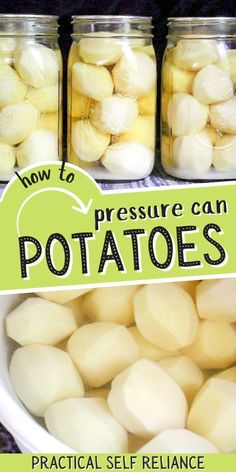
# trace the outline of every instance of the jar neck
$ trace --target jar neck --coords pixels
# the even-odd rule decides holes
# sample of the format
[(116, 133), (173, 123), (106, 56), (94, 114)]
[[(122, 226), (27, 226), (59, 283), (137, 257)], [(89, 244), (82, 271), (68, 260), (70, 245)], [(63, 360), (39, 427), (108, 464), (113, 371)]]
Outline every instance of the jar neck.
[(26, 15), (2, 14), (0, 17), (0, 37), (3, 36), (54, 36), (56, 39), (58, 36), (58, 16), (46, 15)]
[(178, 39), (192, 39), (215, 38), (236, 38), (236, 18), (220, 17), (187, 17), (185, 18), (168, 18), (168, 36), (172, 38), (174, 37)]
[(82, 35), (96, 36), (101, 35), (107, 36), (124, 37), (144, 37), (151, 38), (153, 37), (152, 32), (153, 27), (152, 24), (152, 17), (125, 16), (72, 16), (73, 36)]

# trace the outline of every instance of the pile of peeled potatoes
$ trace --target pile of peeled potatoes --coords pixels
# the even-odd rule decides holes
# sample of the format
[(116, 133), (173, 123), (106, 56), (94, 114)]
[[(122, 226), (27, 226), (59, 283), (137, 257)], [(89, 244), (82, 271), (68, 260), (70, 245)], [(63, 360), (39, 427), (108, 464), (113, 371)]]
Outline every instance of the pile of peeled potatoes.
[(85, 453), (157, 452), (164, 453), (225, 453), (236, 452), (236, 278), (212, 280), (121, 286), (91, 289), (47, 292), (31, 295), (5, 317), (7, 335), (19, 344), (12, 356), (9, 369), (11, 381), (19, 398), (33, 415), (44, 418), (47, 429), (54, 436), (78, 452)]

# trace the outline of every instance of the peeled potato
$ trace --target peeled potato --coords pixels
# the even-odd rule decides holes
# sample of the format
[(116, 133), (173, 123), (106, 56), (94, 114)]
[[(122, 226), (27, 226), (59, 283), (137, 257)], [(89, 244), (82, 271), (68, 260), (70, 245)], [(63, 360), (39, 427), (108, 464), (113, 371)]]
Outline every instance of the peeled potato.
[(121, 58), (119, 62), (115, 65), (112, 71), (115, 87), (116, 92), (125, 95), (129, 95), (137, 97), (143, 97), (149, 94), (155, 86), (156, 80), (156, 66), (154, 61), (146, 54), (142, 52), (134, 52), (133, 54), (125, 55)]
[(212, 375), (216, 378), (218, 378), (229, 381), (234, 382), (236, 383), (236, 366), (235, 366), (221, 372), (217, 374)]
[(59, 106), (58, 84), (54, 84), (56, 85), (51, 85), (46, 87), (38, 88), (29, 88), (28, 92), (26, 96), (26, 101), (28, 101), (38, 108), (41, 112), (53, 112), (58, 110)]
[(156, 89), (154, 88), (149, 94), (149, 95), (142, 97), (138, 99), (139, 113), (141, 115), (155, 115), (156, 109)]
[(181, 69), (177, 67), (172, 63), (168, 60), (163, 62), (162, 77), (162, 82), (164, 90), (169, 93), (192, 93), (193, 79), (194, 81), (195, 74), (194, 72)]
[(123, 324), (126, 326), (130, 326), (134, 322), (133, 301), (134, 296), (138, 289), (136, 285), (131, 286), (107, 287), (103, 287), (95, 289), (86, 295), (83, 302), (83, 311), (86, 316), (93, 321), (111, 321), (117, 323)]
[(72, 90), (71, 101), (71, 114), (73, 118), (84, 119), (89, 117), (90, 109), (92, 103), (92, 99), (84, 96)]
[(110, 173), (120, 177), (138, 179), (147, 177), (151, 172), (153, 168), (154, 164), (154, 152), (147, 146), (141, 143), (137, 141), (131, 141), (119, 142), (115, 144), (109, 146), (105, 152), (101, 160), (103, 165)]
[(234, 91), (233, 87), (233, 83), (228, 73), (219, 68), (214, 65), (208, 65), (199, 71), (196, 76), (193, 83), (193, 94), (196, 99), (205, 104), (211, 104), (227, 100), (232, 98)]
[(119, 375), (115, 379), (112, 383), (111, 391), (108, 396), (108, 404), (113, 414), (128, 431), (139, 436), (146, 438), (151, 438), (164, 429), (184, 427), (187, 413), (187, 405), (185, 397), (180, 388), (165, 371), (149, 360), (141, 359)]
[(55, 291), (43, 292), (38, 292), (37, 295), (45, 299), (56, 303), (63, 304), (67, 303), (81, 296), (91, 290), (91, 289), (87, 288), (85, 289), (64, 290)]
[(194, 360), (201, 369), (225, 369), (231, 365), (236, 361), (236, 327), (227, 323), (218, 323), (211, 321), (205, 320), (200, 322), (200, 324), (197, 336), (193, 344), (185, 348), (183, 352)]
[(191, 358), (184, 356), (177, 356), (164, 359), (159, 361), (158, 365), (166, 371), (180, 387), (184, 393), (186, 398), (189, 405), (191, 404), (195, 396), (202, 386), (204, 381), (204, 377), (201, 371)]
[(95, 387), (100, 387), (113, 379), (119, 373), (138, 359), (139, 355), (138, 347), (128, 330), (124, 326), (110, 322), (99, 322), (85, 325), (78, 329), (70, 338), (68, 344), (68, 352), (79, 371), (83, 379), (88, 386)]
[(0, 174), (4, 176), (6, 174), (7, 174), (12, 171), (15, 165), (16, 159), (16, 157), (15, 148), (7, 144), (0, 143)]
[(210, 111), (209, 115), (211, 123), (213, 127), (226, 133), (232, 134), (236, 134), (236, 97), (231, 98), (231, 99), (224, 102), (215, 104), (210, 106)]
[(50, 406), (46, 412), (45, 419), (47, 427), (50, 433), (79, 453), (120, 453), (127, 452), (128, 448), (128, 436), (126, 431), (110, 413), (105, 401), (100, 398), (73, 398), (66, 400), (57, 402)]
[(206, 124), (208, 118), (208, 114), (209, 110), (208, 106), (199, 102), (191, 95), (183, 93), (175, 93), (172, 97), (169, 103), (168, 112), (168, 123), (172, 131), (173, 135), (178, 136), (182, 136), (190, 134), (194, 134), (202, 130), (202, 129)]
[(236, 422), (236, 383), (217, 378), (212, 378), (206, 382), (206, 383), (200, 391), (192, 404), (187, 421), (187, 427), (196, 433), (201, 435), (213, 443), (218, 448), (220, 452), (227, 453), (236, 452), (236, 430), (235, 426)]
[[(31, 104), (22, 102), (17, 104), (9, 105), (1, 109), (0, 114), (0, 142), (11, 145), (19, 144), (23, 141), (29, 136), (36, 126), (38, 118), (38, 110)], [(41, 146), (40, 153), (41, 151), (42, 147)]]
[(17, 149), (16, 155), (18, 164), (21, 169), (29, 165), (49, 160), (59, 160), (58, 141), (58, 136), (56, 132), (45, 129), (40, 128), (35, 130)]
[(54, 347), (40, 344), (34, 344), (17, 349), (14, 353), (11, 360), (9, 372), (12, 383), (17, 395), (29, 410), (32, 413), (37, 416), (43, 416), (47, 408), (52, 404), (65, 398), (80, 397), (84, 396), (84, 389), (80, 376), (67, 353)]
[(6, 316), (6, 328), (8, 336), (15, 340), (17, 342), (22, 345), (27, 345), (37, 343), (55, 345), (77, 330), (77, 324), (72, 311), (67, 308), (52, 302), (35, 297), (36, 298), (29, 298)]
[(117, 39), (111, 38), (84, 38), (80, 40), (79, 45), (79, 53), (84, 62), (97, 65), (112, 65), (116, 63), (120, 58), (122, 54), (122, 43)]
[(203, 131), (198, 133), (184, 136), (178, 136), (175, 140), (173, 146), (173, 162), (176, 168), (181, 169), (185, 171), (192, 171), (196, 174), (199, 174), (208, 172), (213, 162), (213, 148), (212, 143), (207, 132)]
[(138, 106), (136, 98), (124, 97), (117, 95), (113, 95), (104, 99), (97, 103), (90, 113), (90, 117), (91, 121), (101, 132), (113, 134), (118, 134), (123, 133), (131, 129), (138, 114)]
[(14, 67), (24, 82), (28, 85), (38, 88), (44, 87), (56, 84), (58, 82), (59, 64), (57, 55), (53, 50), (41, 44), (27, 44), (25, 45), (20, 45), (15, 54), (15, 58)]
[(217, 140), (213, 153), (213, 164), (215, 168), (219, 171), (228, 171), (236, 169), (236, 136), (232, 135), (225, 135)]
[(110, 134), (104, 134), (99, 131), (92, 125), (90, 121), (86, 119), (77, 121), (73, 126), (72, 131), (72, 145), (75, 153), (82, 161), (91, 162), (99, 160), (107, 148), (109, 144), (110, 140)]
[(57, 112), (53, 112), (55, 113), (41, 113), (37, 125), (36, 129), (46, 129), (50, 131), (53, 131), (58, 133), (59, 127), (59, 116)]
[(177, 350), (194, 342), (197, 334), (199, 324), (197, 312), (193, 301), (189, 294), (181, 288), (171, 283), (164, 283), (166, 284), (147, 285), (141, 288), (134, 297), (134, 307), (135, 319), (138, 329), (145, 338), (159, 348), (172, 352)]
[(217, 61), (219, 57), (219, 55), (216, 41), (208, 39), (204, 39), (200, 38), (202, 39), (179, 40), (176, 47), (173, 50), (173, 59), (176, 66), (187, 70), (193, 71), (197, 71), (209, 64), (211, 64)]
[(13, 104), (23, 101), (27, 91), (27, 87), (20, 79), (18, 75), (14, 69), (10, 66), (6, 64), (0, 66), (0, 107), (2, 107)]
[(120, 137), (119, 142), (132, 141), (138, 141), (154, 150), (155, 146), (155, 116), (138, 116), (135, 120), (130, 130), (126, 132), (121, 134)]
[(214, 445), (204, 438), (188, 430), (184, 429), (172, 429), (163, 431), (142, 447), (136, 452), (141, 453), (172, 453), (176, 454), (195, 453), (219, 453), (218, 449)]
[(165, 359), (171, 356), (173, 356), (173, 354), (177, 355), (178, 353), (179, 352), (173, 353), (160, 349), (148, 341), (143, 337), (139, 331), (136, 326), (131, 326), (129, 329), (130, 334), (131, 334), (138, 345), (139, 349), (140, 356), (141, 358), (145, 358), (153, 361), (156, 362), (160, 361), (161, 359)]
[(98, 101), (103, 99), (112, 95), (114, 86), (112, 78), (110, 73), (105, 67), (101, 66), (96, 66), (79, 62), (75, 62), (72, 67), (72, 88), (78, 93), (84, 96), (86, 96)]
[(232, 323), (236, 322), (236, 278), (229, 278), (227, 279), (204, 280), (198, 285), (196, 295), (196, 300), (198, 312), (201, 318), (217, 322)]
[(236, 82), (236, 49), (228, 49), (224, 52), (227, 53), (223, 55), (215, 65), (218, 67), (222, 68), (224, 70), (229, 73), (233, 82)]

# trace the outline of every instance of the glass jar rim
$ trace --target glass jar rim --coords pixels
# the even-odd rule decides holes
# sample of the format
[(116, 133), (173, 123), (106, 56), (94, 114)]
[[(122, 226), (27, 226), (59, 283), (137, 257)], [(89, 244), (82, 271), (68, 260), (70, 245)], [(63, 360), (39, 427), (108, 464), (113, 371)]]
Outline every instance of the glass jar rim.
[(152, 16), (144, 16), (124, 15), (73, 15), (72, 18), (72, 23), (78, 22), (95, 21), (100, 21), (119, 22), (151, 22), (152, 20)]
[(58, 26), (59, 28), (58, 19), (59, 17), (55, 15), (19, 14), (0, 14), (0, 37), (5, 36), (10, 37), (14, 36), (15, 37), (32, 37), (36, 36), (43, 37), (43, 36), (58, 37)]
[(202, 25), (202, 22), (210, 24), (215, 25), (219, 23), (229, 23), (236, 24), (236, 17), (228, 17), (221, 16), (217, 17), (170, 17), (169, 16), (167, 25), (174, 23), (181, 24), (179, 23), (186, 24), (190, 24)]
[(0, 21), (3, 20), (7, 20), (7, 19), (16, 21), (19, 20), (19, 21), (26, 20), (26, 21), (29, 20), (31, 21), (35, 19), (45, 21), (58, 21), (59, 17), (56, 15), (46, 15), (28, 14), (0, 14)]

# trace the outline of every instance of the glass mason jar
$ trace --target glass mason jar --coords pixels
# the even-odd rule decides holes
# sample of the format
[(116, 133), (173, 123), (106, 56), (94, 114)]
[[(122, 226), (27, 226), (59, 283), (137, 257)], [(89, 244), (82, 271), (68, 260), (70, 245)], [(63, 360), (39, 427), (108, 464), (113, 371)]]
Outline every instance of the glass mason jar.
[(236, 98), (235, 94), (236, 86), (236, 18), (215, 18), (170, 18), (168, 23), (169, 29), (168, 42), (163, 62), (162, 75), (162, 120), (161, 157), (163, 166), (166, 172), (174, 177), (193, 180), (200, 179), (207, 180), (236, 179)]
[(62, 73), (62, 59), (58, 44), (58, 17), (42, 15), (5, 15), (0, 15), (0, 181), (8, 181), (16, 168), (23, 168), (29, 165), (48, 160), (56, 160), (62, 157), (62, 95), (61, 91)]
[(120, 180), (140, 179), (149, 175), (154, 167), (155, 145), (156, 80), (156, 70), (155, 53), (152, 43), (152, 26), (150, 17), (116, 16), (74, 16), (73, 21), (73, 42), (69, 56), (68, 69), (68, 160), (84, 169), (97, 179)]

